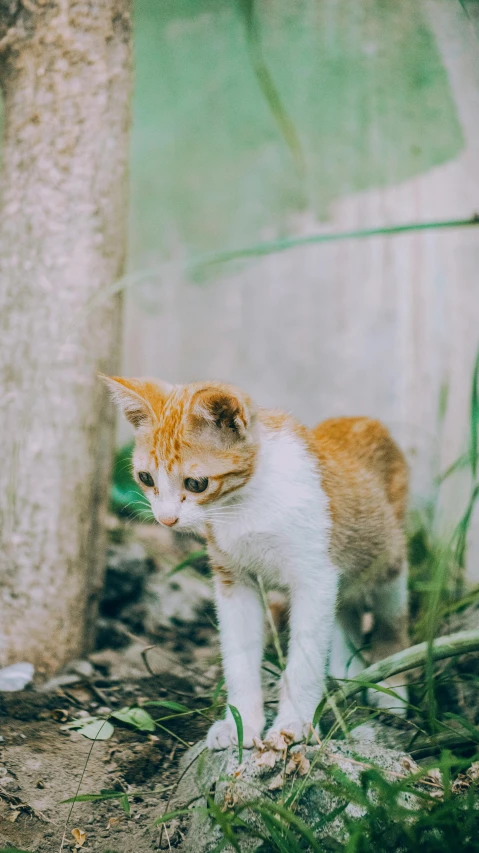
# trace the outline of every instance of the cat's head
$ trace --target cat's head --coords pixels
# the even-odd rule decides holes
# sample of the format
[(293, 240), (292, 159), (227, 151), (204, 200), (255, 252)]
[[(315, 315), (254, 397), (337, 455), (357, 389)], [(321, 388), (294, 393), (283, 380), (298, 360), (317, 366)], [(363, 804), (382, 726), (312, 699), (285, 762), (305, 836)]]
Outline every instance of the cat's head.
[(238, 496), (253, 474), (258, 450), (257, 412), (248, 396), (232, 386), (219, 383), (195, 383), (184, 385), (172, 385), (154, 380), (102, 377), (108, 385), (115, 403), (135, 428), (135, 447), (133, 455), (134, 476), (149, 501), (155, 518), (161, 523), (179, 530), (204, 529), (204, 524), (217, 518), (221, 507)]

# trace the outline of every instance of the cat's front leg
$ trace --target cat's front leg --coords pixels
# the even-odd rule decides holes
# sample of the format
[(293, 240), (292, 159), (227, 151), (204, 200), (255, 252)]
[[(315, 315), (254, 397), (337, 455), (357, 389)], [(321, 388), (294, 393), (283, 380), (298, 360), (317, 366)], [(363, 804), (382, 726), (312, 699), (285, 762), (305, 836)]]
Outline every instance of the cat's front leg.
[(283, 730), (291, 733), (295, 741), (301, 741), (311, 730), (311, 725), (315, 711), (323, 694), (327, 661), (332, 635), (338, 584), (337, 570), (328, 563), (320, 572), (297, 578), (291, 591), (290, 640), (287, 665), (281, 681), (280, 697), (278, 713), (266, 737), (275, 740)]
[[(263, 647), (264, 614), (258, 595), (253, 588), (239, 583), (218, 572), (215, 580), (216, 600), (220, 631), (220, 638), (223, 662), (228, 698), (228, 704), (236, 707), (241, 715), (243, 726), (243, 745), (248, 748), (253, 746), (253, 738), (260, 736), (264, 725), (264, 717), (261, 684), (261, 666)], [(217, 721), (210, 729), (207, 736), (207, 744), (210, 749), (223, 749), (232, 744), (237, 744), (237, 728), (229, 707), (225, 719)]]

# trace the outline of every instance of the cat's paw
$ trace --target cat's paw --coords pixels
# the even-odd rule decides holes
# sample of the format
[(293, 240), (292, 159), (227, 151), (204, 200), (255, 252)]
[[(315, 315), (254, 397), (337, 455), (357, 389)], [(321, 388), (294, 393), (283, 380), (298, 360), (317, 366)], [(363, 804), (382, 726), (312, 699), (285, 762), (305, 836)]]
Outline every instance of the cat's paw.
[(311, 723), (305, 723), (298, 718), (294, 719), (290, 719), (276, 718), (271, 727), (266, 733), (263, 740), (266, 745), (270, 744), (274, 748), (282, 747), (283, 742), (287, 745), (294, 743), (298, 743), (306, 739), (311, 730)]
[[(216, 721), (209, 729), (206, 740), (207, 747), (211, 750), (223, 750), (230, 746), (238, 746), (238, 738), (236, 725), (233, 719), (227, 719)], [(246, 748), (253, 748), (253, 738), (259, 738), (261, 733), (261, 727), (251, 726), (247, 724), (243, 724), (243, 746)]]
[(393, 713), (397, 716), (404, 718), (407, 716), (408, 704), (408, 689), (406, 684), (393, 684), (387, 681), (383, 681), (378, 684), (378, 686), (392, 690), (397, 696), (390, 695), (378, 690), (370, 689), (367, 691), (368, 703), (371, 706), (380, 710), (384, 710)]

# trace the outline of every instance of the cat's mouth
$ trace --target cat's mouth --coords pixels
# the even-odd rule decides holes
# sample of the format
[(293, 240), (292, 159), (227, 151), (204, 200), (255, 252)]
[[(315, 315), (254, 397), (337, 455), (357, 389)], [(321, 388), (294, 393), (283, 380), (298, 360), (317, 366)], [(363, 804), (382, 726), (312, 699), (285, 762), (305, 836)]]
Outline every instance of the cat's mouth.
[(182, 534), (197, 533), (204, 534), (204, 526), (201, 522), (185, 521), (178, 519), (173, 523), (165, 523), (165, 521), (157, 518), (156, 520), (159, 525), (164, 528), (169, 529), (173, 532)]

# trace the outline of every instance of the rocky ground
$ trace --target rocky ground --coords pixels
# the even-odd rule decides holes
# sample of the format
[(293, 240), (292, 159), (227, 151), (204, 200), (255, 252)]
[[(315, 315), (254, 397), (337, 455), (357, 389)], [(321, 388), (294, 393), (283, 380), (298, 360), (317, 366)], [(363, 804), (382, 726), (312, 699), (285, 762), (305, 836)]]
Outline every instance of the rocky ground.
[[(196, 801), (205, 803), (205, 790), (220, 807), (253, 781), (268, 797), (280, 795), (284, 785), (301, 776), (303, 758), (279, 751), (275, 758), (266, 746), (245, 754), (240, 771), (235, 749), (209, 757), (199, 742), (214, 719), (221, 696), (221, 669), (212, 593), (201, 541), (177, 539), (157, 526), (119, 522), (112, 518), (105, 588), (98, 621), (97, 648), (84, 660), (71, 662), (60, 675), (45, 684), (37, 679), (22, 692), (0, 692), (0, 852), (54, 853), (76, 849), (89, 853), (148, 853), (161, 849), (180, 849), (186, 853), (211, 850), (219, 839), (201, 819), (169, 821), (164, 829), (154, 823), (163, 813)], [(325, 766), (334, 763), (354, 778), (369, 759), (397, 774), (413, 772), (417, 767), (407, 753), (411, 740), (411, 722), (404, 728), (376, 725), (376, 730), (359, 729), (359, 737), (370, 736), (352, 754), (344, 743), (315, 744), (300, 752), (315, 769), (315, 779), (321, 789)], [(476, 727), (479, 721), (477, 694), (478, 656), (468, 656), (438, 668), (438, 694), (451, 713), (460, 714)], [(122, 709), (131, 707), (145, 710), (158, 722), (153, 730), (136, 728), (130, 723), (113, 718), (113, 733), (108, 740), (90, 740), (70, 725), (74, 721), (105, 720)], [(478, 626), (479, 610), (476, 604), (452, 616), (445, 628), (449, 631)], [(75, 796), (97, 795), (109, 791), (108, 799), (61, 803)], [(226, 772), (237, 780), (233, 795), (223, 778)], [(277, 781), (278, 761), (283, 769), (283, 781)], [(416, 686), (412, 697), (420, 702), (420, 688)], [(414, 756), (423, 760), (417, 741)], [(336, 823), (336, 838), (341, 839), (341, 826)]]

